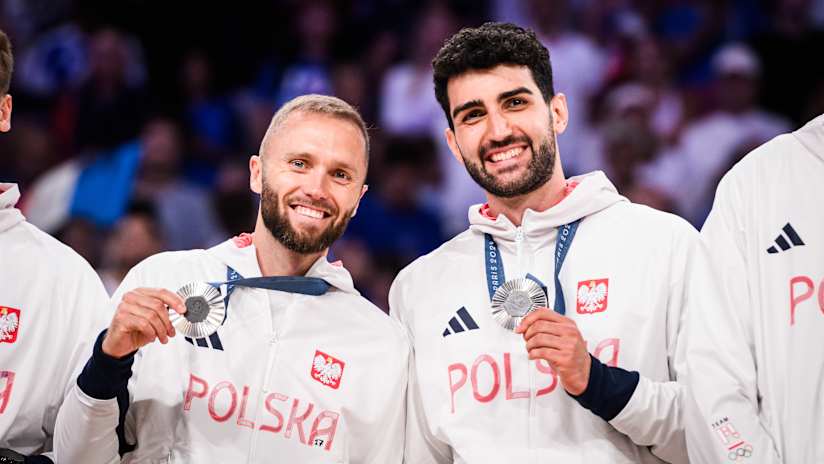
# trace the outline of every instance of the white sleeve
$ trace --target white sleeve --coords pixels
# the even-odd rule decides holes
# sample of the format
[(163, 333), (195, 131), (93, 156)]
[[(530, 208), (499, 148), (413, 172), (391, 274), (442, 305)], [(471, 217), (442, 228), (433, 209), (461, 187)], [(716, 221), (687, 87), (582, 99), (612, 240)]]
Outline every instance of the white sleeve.
[(688, 445), (692, 462), (705, 463), (727, 462), (731, 446), (749, 447), (755, 462), (767, 464), (781, 462), (772, 438), (759, 421), (757, 380), (749, 311), (753, 311), (747, 275), (746, 258), (741, 248), (746, 231), (737, 218), (737, 211), (748, 202), (734, 192), (731, 178), (725, 178), (719, 186), (714, 206), (702, 230), (701, 246), (696, 255), (703, 266), (697, 266), (692, 275), (690, 292), (692, 299), (688, 324), (689, 333), (688, 384), (697, 406), (701, 422), (687, 429)]
[(669, 283), (667, 307), (667, 322), (662, 335), (666, 340), (668, 366), (670, 381), (655, 381), (641, 375), (637, 386), (628, 403), (610, 423), (617, 430), (626, 435), (637, 445), (650, 447), (653, 454), (670, 463), (688, 463), (685, 434), (686, 410), (687, 405), (685, 380), (686, 368), (685, 358), (686, 348), (685, 332), (687, 299), (686, 278), (692, 265), (692, 254), (697, 244), (697, 232), (690, 226), (688, 231), (680, 234), (675, 243), (670, 265), (671, 282)]
[[(56, 462), (63, 463), (113, 463), (120, 462), (119, 448), (120, 444), (116, 430), (119, 423), (120, 409), (115, 394), (107, 395), (108, 399), (97, 399), (82, 391), (77, 381), (73, 381), (58, 413), (55, 427), (54, 450)], [(113, 314), (124, 293), (140, 285), (134, 268), (126, 277), (107, 305)], [(94, 361), (94, 355), (85, 363), (81, 363), (81, 370), (87, 369)], [(139, 355), (135, 355), (131, 369), (135, 371)], [(97, 376), (96, 381), (104, 383), (109, 379)], [(95, 347), (87, 353), (87, 357), (93, 351), (98, 350), (99, 346), (95, 342)], [(131, 386), (136, 379), (133, 375), (127, 384)], [(120, 365), (126, 361), (108, 361)], [(127, 397), (123, 401), (130, 401)]]
[[(394, 366), (398, 369), (388, 370), (382, 370), (384, 377), (381, 381), (381, 391), (386, 392), (386, 396), (381, 398), (371, 398), (372, 401), (380, 401), (383, 405), (381, 419), (379, 423), (360, 424), (359, 428), (352, 430), (352, 446), (356, 449), (352, 454), (352, 464), (391, 463), (401, 463), (403, 455), (401, 445), (404, 439), (406, 416), (406, 409), (403, 399), (406, 393), (407, 385), (407, 373), (410, 354), (408, 341), (404, 333), (399, 328), (398, 333), (403, 339), (402, 348), (398, 361)], [(372, 437), (371, 441), (364, 437)], [(389, 348), (396, 349), (396, 345)]]
[(453, 460), (451, 450), (449, 446), (437, 440), (431, 433), (428, 427), (422, 402), (420, 389), (415, 371), (414, 357), (410, 363), (409, 382), (406, 398), (407, 419), (404, 452), (404, 464), (451, 464)]
[(76, 463), (120, 463), (120, 457), (118, 453), (118, 440), (115, 430), (118, 424), (119, 410), (116, 399), (100, 400), (92, 398), (81, 391), (76, 384), (71, 390), (65, 400), (58, 414), (54, 445), (55, 462), (71, 464)]
[(93, 344), (98, 334), (108, 326), (112, 316), (109, 296), (95, 271), (83, 260), (83, 267), (74, 270), (79, 277), (73, 284), (79, 287), (69, 291), (78, 296), (74, 302), (67, 302), (66, 306), (72, 309), (73, 320), (75, 324), (72, 330), (75, 338), (75, 345), (71, 347), (67, 360), (68, 366), (71, 366), (71, 372), (64, 386), (63, 394), (64, 398), (76, 383), (77, 377), (91, 354)]
[(618, 415), (609, 422), (616, 430), (626, 435), (637, 445), (651, 447), (651, 452), (668, 463), (688, 463), (684, 433), (685, 387), (677, 382), (657, 382), (641, 376), (635, 391), (627, 404)]
[[(77, 376), (91, 353), (91, 347), (97, 335), (106, 323), (109, 301), (108, 296), (97, 274), (85, 260), (70, 251), (71, 256), (59, 258), (57, 265), (62, 276), (54, 285), (58, 286), (53, 293), (63, 298), (58, 302), (67, 312), (61, 323), (64, 334), (54, 334), (57, 341), (53, 341), (60, 349), (60, 367), (50, 373), (50, 380), (55, 388), (43, 414), (41, 427), (47, 439), (44, 456), (54, 459), (52, 450), (57, 415), (65, 397), (75, 383)], [(58, 257), (67, 251), (61, 249), (56, 251)]]
[(417, 381), (415, 355), (415, 343), (413, 334), (406, 316), (410, 310), (402, 293), (402, 276), (406, 273), (402, 272), (394, 282), (389, 292), (390, 315), (401, 323), (409, 336), (412, 348), (409, 365), (409, 381), (406, 396), (406, 426), (404, 452), (404, 464), (451, 464), (453, 461), (450, 447), (433, 436), (428, 426), (422, 401), (422, 393)]

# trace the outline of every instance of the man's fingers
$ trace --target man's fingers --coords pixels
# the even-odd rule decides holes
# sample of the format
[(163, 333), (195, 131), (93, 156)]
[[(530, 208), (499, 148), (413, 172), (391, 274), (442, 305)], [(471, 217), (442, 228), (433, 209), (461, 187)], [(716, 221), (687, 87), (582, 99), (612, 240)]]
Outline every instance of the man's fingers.
[(525, 316), (515, 331), (517, 333), (524, 333), (528, 327), (538, 320), (544, 320), (552, 322), (563, 322), (569, 319), (547, 308), (539, 308)]
[(139, 324), (139, 328), (141, 332), (146, 333), (145, 324), (141, 321), (145, 321), (149, 325), (151, 333), (159, 339), (164, 344), (168, 342), (168, 328), (167, 330), (168, 317), (164, 314), (166, 317), (166, 321), (164, 322), (163, 318), (157, 314), (155, 310), (141, 306), (131, 305), (128, 307), (130, 315), (137, 319), (134, 323)]
[(103, 349), (106, 354), (119, 358), (157, 339), (164, 343), (168, 343), (169, 337), (174, 336), (176, 332), (169, 319), (169, 310), (166, 304), (181, 305), (180, 298), (168, 291), (164, 292), (151, 289), (136, 289), (124, 294), (110, 323), (109, 330), (103, 343)]
[(526, 350), (531, 350), (541, 348), (549, 348), (557, 350), (562, 350), (567, 345), (564, 341), (563, 338), (552, 334), (540, 333), (529, 339), (526, 343)]
[(124, 314), (120, 321), (122, 329), (120, 330), (130, 336), (136, 348), (138, 348), (155, 340), (158, 336), (154, 327), (149, 321), (142, 317), (135, 315), (131, 313)]
[(551, 321), (544, 319), (539, 319), (534, 322), (525, 328), (524, 339), (527, 340), (538, 333), (549, 333), (560, 336), (579, 337), (579, 332), (577, 326), (571, 319), (565, 317), (560, 321)]
[(147, 296), (154, 297), (170, 307), (180, 314), (186, 313), (186, 310), (184, 300), (177, 294), (166, 289), (146, 288), (140, 288), (135, 290), (135, 291)]
[(524, 339), (528, 341), (535, 336), (542, 333), (550, 334), (558, 336), (562, 336), (567, 333), (567, 331), (564, 326), (556, 322), (552, 322), (545, 320), (538, 320), (527, 327), (526, 331), (523, 335)]
[(537, 348), (528, 351), (528, 358), (531, 360), (542, 359), (547, 361), (552, 369), (556, 372), (559, 371), (557, 359), (558, 350), (553, 349), (549, 348)]
[[(174, 336), (175, 332), (173, 327), (169, 319), (167, 306), (164, 302), (157, 298), (143, 293), (135, 292), (130, 292), (124, 295), (123, 301), (132, 306), (143, 308), (154, 313), (160, 320), (164, 328), (164, 333), (168, 336)], [(149, 316), (141, 312), (134, 314), (139, 314), (147, 317)]]

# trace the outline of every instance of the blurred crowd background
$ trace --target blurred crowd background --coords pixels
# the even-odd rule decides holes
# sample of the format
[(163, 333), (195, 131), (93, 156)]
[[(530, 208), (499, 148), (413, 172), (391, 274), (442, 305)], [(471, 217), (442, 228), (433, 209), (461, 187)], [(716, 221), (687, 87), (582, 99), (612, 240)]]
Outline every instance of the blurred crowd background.
[(634, 201), (676, 213), (700, 228), (710, 208), (718, 178), (746, 152), (776, 135), (794, 129), (824, 110), (824, 0), (634, 0), (463, 0), (424, 2), (413, 0), (272, 1), (258, 2), (0, 0), (0, 27), (12, 37), (16, 62), (11, 92), (14, 98), (13, 131), (0, 138), (0, 179), (21, 184), (23, 210), (29, 220), (75, 249), (98, 270), (110, 292), (134, 264), (158, 251), (208, 247), (253, 228), (258, 199), (248, 189), (248, 157), (256, 152), (270, 118), (281, 103), (304, 93), (334, 94), (357, 106), (372, 129), (373, 145), (369, 178), (370, 189), (343, 239), (332, 248), (335, 258), (342, 259), (361, 292), (385, 310), (389, 285), (400, 268), (467, 227), (467, 206), (484, 201), (483, 194), (449, 153), (442, 134), (447, 123), (434, 97), (430, 62), (445, 38), (461, 28), (489, 21), (510, 21), (534, 29), (550, 51), (556, 91), (568, 95), (570, 126), (558, 141), (567, 176), (603, 169), (621, 192)]

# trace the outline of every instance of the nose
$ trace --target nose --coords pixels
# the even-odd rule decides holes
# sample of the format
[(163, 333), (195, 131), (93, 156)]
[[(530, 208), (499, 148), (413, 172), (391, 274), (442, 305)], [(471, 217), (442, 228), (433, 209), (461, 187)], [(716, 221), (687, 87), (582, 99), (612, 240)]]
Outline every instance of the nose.
[(304, 182), (302, 189), (307, 196), (315, 200), (326, 200), (328, 197), (328, 177), (322, 169), (314, 169), (310, 174), (304, 177)]
[(489, 122), (487, 130), (487, 135), (490, 140), (500, 141), (512, 135), (512, 130), (508, 120), (505, 115), (498, 111), (490, 111), (488, 114), (488, 120)]

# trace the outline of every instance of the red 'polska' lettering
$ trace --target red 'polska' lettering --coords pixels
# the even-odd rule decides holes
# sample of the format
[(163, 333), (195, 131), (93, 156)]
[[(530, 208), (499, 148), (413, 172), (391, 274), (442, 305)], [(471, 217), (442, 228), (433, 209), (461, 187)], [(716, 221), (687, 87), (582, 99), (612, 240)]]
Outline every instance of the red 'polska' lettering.
[(3, 414), (10, 400), (11, 395), (13, 387), (15, 376), (15, 372), (11, 371), (0, 371), (0, 380), (3, 384), (2, 390), (0, 390), (0, 414)]
[[(322, 411), (315, 419), (313, 423), (308, 442), (312, 446), (323, 446), (326, 450), (330, 449), (336, 431), (339, 415), (338, 413), (327, 411)], [(328, 425), (321, 428), (321, 424), (324, 419), (328, 419)]]
[[(811, 298), (815, 290), (815, 286), (814, 281), (809, 277), (804, 275), (792, 277), (789, 282), (790, 302), (790, 323), (791, 327), (795, 324), (797, 307), (801, 303)], [(824, 315), (824, 278), (819, 283), (817, 299), (819, 309)]]
[(254, 422), (246, 418), (246, 410), (249, 392), (249, 386), (243, 386), (243, 392), (241, 401), (240, 410), (237, 421), (237, 425), (254, 429)]
[[(259, 430), (276, 434), (282, 434), (283, 439), (295, 439), (305, 445), (321, 448), (328, 451), (332, 448), (340, 416), (338, 412), (319, 409), (314, 403), (294, 397), (289, 402), (290, 396), (277, 392), (271, 392), (266, 395), (259, 415), (260, 423)], [(256, 397), (249, 386), (242, 386), (241, 396), (238, 400), (238, 387), (228, 380), (220, 382), (210, 389), (208, 381), (190, 373), (189, 385), (184, 395), (183, 410), (187, 412), (203, 411), (204, 407), (213, 421), (219, 423), (229, 423), (229, 419), (236, 416), (236, 426), (254, 429), (255, 422), (247, 418), (248, 399)], [(193, 421), (190, 427), (196, 427), (200, 421)], [(292, 406), (287, 414), (282, 408)], [(197, 401), (208, 397), (207, 401)]]
[[(195, 398), (202, 398), (206, 396), (208, 392), (208, 384), (205, 380), (191, 374), (190, 377), (188, 387), (184, 397), (183, 409), (186, 411), (190, 410), (192, 401)], [(199, 387), (198, 390), (194, 390), (196, 385)]]
[(288, 398), (288, 397), (279, 393), (270, 393), (267, 397), (264, 404), (267, 411), (277, 419), (277, 425), (273, 426), (262, 424), (260, 430), (276, 433), (280, 431), (283, 426), (283, 417), (279, 411), (277, 410), (272, 402), (274, 400), (285, 402)]
[[(448, 366), (449, 386), (451, 394), (451, 412), (455, 413), (460, 392), (465, 389), (467, 381), (467, 375), (469, 371), (471, 398), (480, 403), (488, 403), (496, 400), (501, 389), (500, 381), (501, 377), (499, 363), (492, 354), (481, 354), (474, 361), (470, 370), (464, 363), (454, 363)], [(504, 368), (504, 399), (509, 401), (529, 398), (530, 393), (529, 389), (520, 391), (514, 388), (515, 382), (513, 378), (520, 377), (518, 384), (529, 385), (523, 367), (520, 371), (513, 369), (510, 353), (503, 353), (501, 357)], [(557, 383), (557, 377), (548, 364), (542, 365), (537, 361), (535, 361), (537, 371), (542, 374), (541, 378), (550, 377), (549, 385), (536, 390), (534, 397), (551, 392)]]
[[(535, 398), (549, 394), (556, 390), (559, 384), (559, 378), (546, 360), (538, 359), (528, 363), (529, 369), (533, 367), (538, 372), (531, 390), (525, 387), (529, 385), (530, 374), (524, 367), (524, 362), (513, 365), (511, 352), (504, 352), (499, 355), (483, 354), (477, 356), (471, 365), (459, 362), (448, 365), (449, 386), (451, 403), (451, 414), (455, 413), (461, 401), (474, 401), (482, 404), (496, 401), (499, 397), (499, 391), (504, 390), (503, 401), (528, 400), (531, 396)], [(600, 342), (593, 351), (593, 355), (609, 366), (617, 366), (620, 350), (620, 338), (609, 338)], [(499, 384), (503, 376), (503, 389)], [(499, 366), (503, 366), (503, 375)], [(466, 386), (468, 377), (470, 386)]]
[[(512, 392), (512, 383), (511, 360), (510, 353), (504, 353), (503, 357), (504, 361), (505, 386), (506, 390), (506, 399), (508, 400), (525, 398), (529, 398), (529, 390)], [(537, 367), (539, 371), (541, 371), (541, 367), (539, 364)], [(536, 396), (540, 396), (537, 393)]]
[[(471, 371), (471, 379), (473, 394), (474, 398), (478, 401), (484, 403), (491, 401), (498, 393), (500, 385), (500, 377), (497, 362), (489, 355), (485, 354), (478, 357), (473, 364)], [(487, 394), (480, 394), (478, 383), (478, 370), (482, 363), (489, 364), (493, 378), (491, 389)]]
[(545, 387), (544, 387), (536, 391), (536, 398), (550, 393), (556, 389), (558, 383), (558, 379), (557, 375), (551, 367), (548, 361), (539, 358), (536, 362), (536, 367), (538, 371), (551, 377), (551, 383)]
[[(618, 358), (620, 347), (620, 339), (616, 338), (609, 338), (600, 342), (596, 347), (593, 353), (593, 356), (599, 359), (603, 363), (612, 367), (617, 367), (618, 363)], [(611, 357), (609, 360), (605, 360), (602, 354), (608, 348), (612, 348)]]
[(314, 406), (312, 403), (309, 403), (304, 413), (299, 415), (297, 413), (298, 407), (300, 403), (299, 399), (294, 399), (293, 404), (284, 434), (285, 438), (290, 438), (292, 432), (292, 428), (295, 427), (298, 432), (298, 438), (300, 442), (306, 444), (303, 426), (303, 422), (308, 418), (311, 413)]
[[(209, 413), (213, 420), (219, 422), (223, 422), (230, 418), (234, 413), (237, 406), (237, 391), (235, 387), (231, 382), (224, 381), (217, 384), (209, 396), (208, 409)], [(218, 414), (217, 409), (218, 395), (224, 390), (228, 392), (230, 401), (227, 409), (224, 414)]]
[[(452, 364), (448, 367), (449, 383), (451, 395), (451, 410), (453, 414), (455, 411), (455, 392), (459, 390), (466, 382), (467, 378), (467, 367), (460, 363), (455, 363), (457, 364)], [(460, 375), (458, 382), (453, 381), (453, 374), (456, 370)]]

